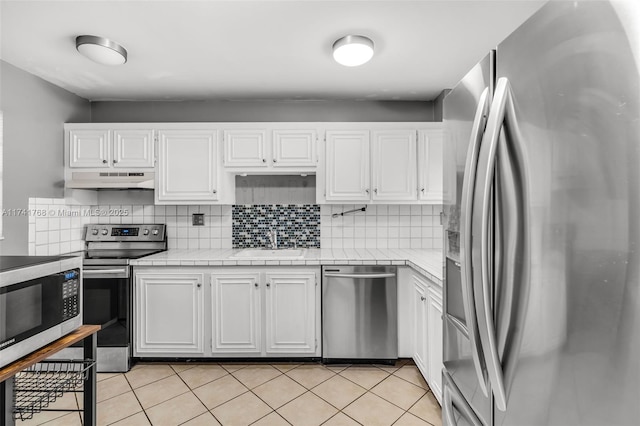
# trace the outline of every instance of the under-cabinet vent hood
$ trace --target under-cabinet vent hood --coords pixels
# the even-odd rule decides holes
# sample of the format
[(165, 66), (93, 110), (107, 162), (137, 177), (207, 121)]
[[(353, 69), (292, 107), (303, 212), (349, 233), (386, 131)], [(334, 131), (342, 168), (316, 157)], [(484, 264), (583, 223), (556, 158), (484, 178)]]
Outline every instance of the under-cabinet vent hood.
[(154, 189), (154, 182), (155, 172), (73, 172), (71, 180), (67, 180), (65, 183), (66, 188), (87, 189)]

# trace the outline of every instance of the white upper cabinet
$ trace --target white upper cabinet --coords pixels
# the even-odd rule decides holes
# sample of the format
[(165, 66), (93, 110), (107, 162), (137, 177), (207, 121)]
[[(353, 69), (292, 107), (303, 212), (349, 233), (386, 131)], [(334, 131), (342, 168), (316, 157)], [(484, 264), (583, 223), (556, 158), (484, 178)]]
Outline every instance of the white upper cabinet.
[(141, 169), (154, 167), (154, 143), (153, 130), (145, 129), (81, 128), (69, 130), (69, 167), (76, 168), (107, 168), (111, 167), (122, 168)]
[(272, 173), (307, 172), (314, 173), (316, 166), (316, 151), (317, 131), (313, 128), (306, 128), (290, 123), (262, 123), (262, 127), (256, 129), (253, 123), (243, 123), (241, 128), (227, 129), (223, 130), (224, 148), (224, 168), (235, 173)]
[(123, 130), (113, 130), (113, 154), (112, 163), (114, 167), (129, 168), (152, 168), (154, 165), (154, 138), (152, 130), (121, 129)]
[(372, 170), (373, 187), (372, 200), (377, 201), (409, 201), (417, 199), (416, 182), (417, 167), (416, 154), (416, 130), (395, 130), (391, 131), (373, 131), (372, 158), (373, 165)]
[(326, 177), (325, 181), (326, 201), (370, 201), (370, 132), (366, 130), (328, 130), (326, 134), (326, 142), (325, 169)]
[(270, 160), (267, 157), (267, 130), (246, 130), (224, 130), (224, 163), (225, 167), (267, 167)]
[(106, 168), (110, 167), (111, 149), (111, 132), (107, 129), (78, 129), (69, 131), (69, 166), (76, 168)]
[(317, 131), (308, 129), (275, 129), (272, 134), (273, 153), (272, 158), (272, 167), (281, 168), (293, 167), (297, 168), (316, 167), (316, 151)]
[(218, 187), (218, 151), (217, 130), (159, 130), (158, 135), (158, 157), (155, 192), (156, 204), (193, 204), (217, 202), (219, 198)]
[(435, 203), (443, 203), (443, 163), (444, 147), (442, 130), (438, 129), (432, 130), (422, 130), (419, 132), (418, 153), (419, 165), (419, 200)]
[(411, 203), (417, 201), (417, 132), (415, 128), (397, 129), (364, 130), (327, 130), (323, 164), (324, 179), (318, 179), (319, 185), (326, 185), (317, 192), (319, 202)]

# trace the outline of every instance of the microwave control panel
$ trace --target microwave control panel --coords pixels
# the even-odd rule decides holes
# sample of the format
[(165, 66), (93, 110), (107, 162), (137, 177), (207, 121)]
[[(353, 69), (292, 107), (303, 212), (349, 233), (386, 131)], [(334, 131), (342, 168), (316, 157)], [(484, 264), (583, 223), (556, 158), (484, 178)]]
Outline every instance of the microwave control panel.
[(69, 271), (63, 272), (64, 278), (62, 285), (62, 315), (63, 321), (74, 317), (79, 314), (79, 293), (80, 287), (79, 270), (75, 269)]

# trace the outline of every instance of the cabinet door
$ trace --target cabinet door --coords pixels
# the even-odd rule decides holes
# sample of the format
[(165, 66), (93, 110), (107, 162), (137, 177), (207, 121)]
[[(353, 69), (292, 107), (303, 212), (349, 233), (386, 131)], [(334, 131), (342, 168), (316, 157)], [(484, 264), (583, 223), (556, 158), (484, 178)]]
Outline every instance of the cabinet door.
[(370, 201), (370, 140), (369, 131), (346, 131), (326, 131), (326, 154), (325, 158), (326, 182), (326, 201)]
[(379, 131), (373, 132), (373, 144), (372, 155), (374, 184), (372, 197), (373, 201), (409, 201), (417, 199), (416, 175), (417, 171), (416, 130), (396, 130), (394, 131)]
[(210, 202), (219, 200), (217, 187), (218, 177), (217, 157), (218, 153), (216, 131), (212, 130), (170, 130), (166, 131), (159, 131), (159, 144), (158, 161), (156, 175), (156, 204), (192, 204), (202, 202)]
[(261, 320), (260, 295), (260, 286), (259, 273), (243, 272), (241, 273), (227, 273), (221, 274), (215, 273), (211, 275), (212, 289), (213, 353), (245, 353), (258, 354), (262, 353), (260, 328)]
[(418, 277), (414, 275), (413, 280), (414, 300), (413, 298), (414, 308), (414, 360), (418, 368), (428, 381), (428, 374), (427, 329), (427, 323), (428, 319), (427, 310), (427, 288), (426, 283), (422, 282)]
[(267, 132), (264, 130), (228, 130), (224, 132), (224, 163), (225, 167), (268, 167), (268, 162), (272, 160), (267, 158)]
[(123, 130), (113, 130), (113, 158), (112, 162), (114, 167), (129, 168), (152, 168), (154, 165), (154, 147), (153, 130), (144, 130), (127, 129)]
[(314, 354), (316, 350), (316, 277), (314, 273), (275, 273), (266, 273), (265, 281), (266, 285), (265, 293), (266, 305), (266, 354), (281, 353), (303, 353)]
[(443, 331), (442, 308), (442, 295), (435, 287), (429, 287), (427, 300), (428, 304), (428, 317), (427, 322), (428, 326), (427, 335), (428, 342), (429, 386), (439, 401), (441, 401), (442, 392), (443, 346)]
[(199, 273), (179, 274), (137, 274), (135, 279), (136, 293), (135, 342), (136, 346), (135, 351), (140, 354), (202, 354), (204, 350), (203, 341), (203, 274)]
[(272, 159), (273, 167), (316, 167), (316, 142), (317, 138), (315, 130), (292, 130), (274, 130), (272, 139), (273, 149), (273, 155)]
[(70, 130), (69, 137), (69, 167), (79, 167), (106, 168), (110, 167), (110, 152), (111, 146), (110, 131), (103, 129), (79, 129), (75, 130)]
[(419, 132), (419, 140), (418, 153), (420, 166), (419, 167), (419, 183), (420, 193), (419, 197), (421, 201), (426, 201), (441, 204), (443, 201), (443, 135), (441, 130), (424, 130)]

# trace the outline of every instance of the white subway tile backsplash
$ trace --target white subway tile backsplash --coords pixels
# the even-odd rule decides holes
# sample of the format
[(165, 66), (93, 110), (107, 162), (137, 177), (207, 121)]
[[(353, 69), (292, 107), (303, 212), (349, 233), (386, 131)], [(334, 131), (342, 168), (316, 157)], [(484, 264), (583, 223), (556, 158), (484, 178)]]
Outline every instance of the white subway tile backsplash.
[[(63, 199), (29, 198), (29, 209), (55, 213), (53, 217), (33, 215), (29, 217), (29, 253), (38, 255), (61, 254), (84, 249), (83, 234), (84, 224), (105, 222), (126, 224), (137, 223), (167, 223), (168, 248), (179, 249), (226, 249), (232, 247), (232, 206), (192, 206), (116, 205), (92, 206), (66, 205)], [(332, 218), (332, 214), (363, 207), (363, 205), (320, 205), (320, 243), (322, 248), (345, 249), (392, 249), (415, 248), (421, 249), (442, 248), (443, 229), (439, 216), (443, 206), (437, 205), (368, 205), (366, 211)], [(88, 215), (88, 210), (125, 210), (129, 214), (115, 215)], [(205, 215), (205, 225), (194, 227), (191, 223), (191, 213), (201, 213)]]
[(383, 205), (367, 206), (366, 213), (355, 213), (345, 217), (332, 218), (330, 214), (361, 207), (357, 205), (336, 205), (328, 206), (322, 205), (321, 210), (321, 248), (392, 248), (434, 248), (434, 241), (438, 235), (442, 236), (442, 227), (439, 223), (439, 218), (433, 211), (441, 211), (441, 206), (421, 205)]

